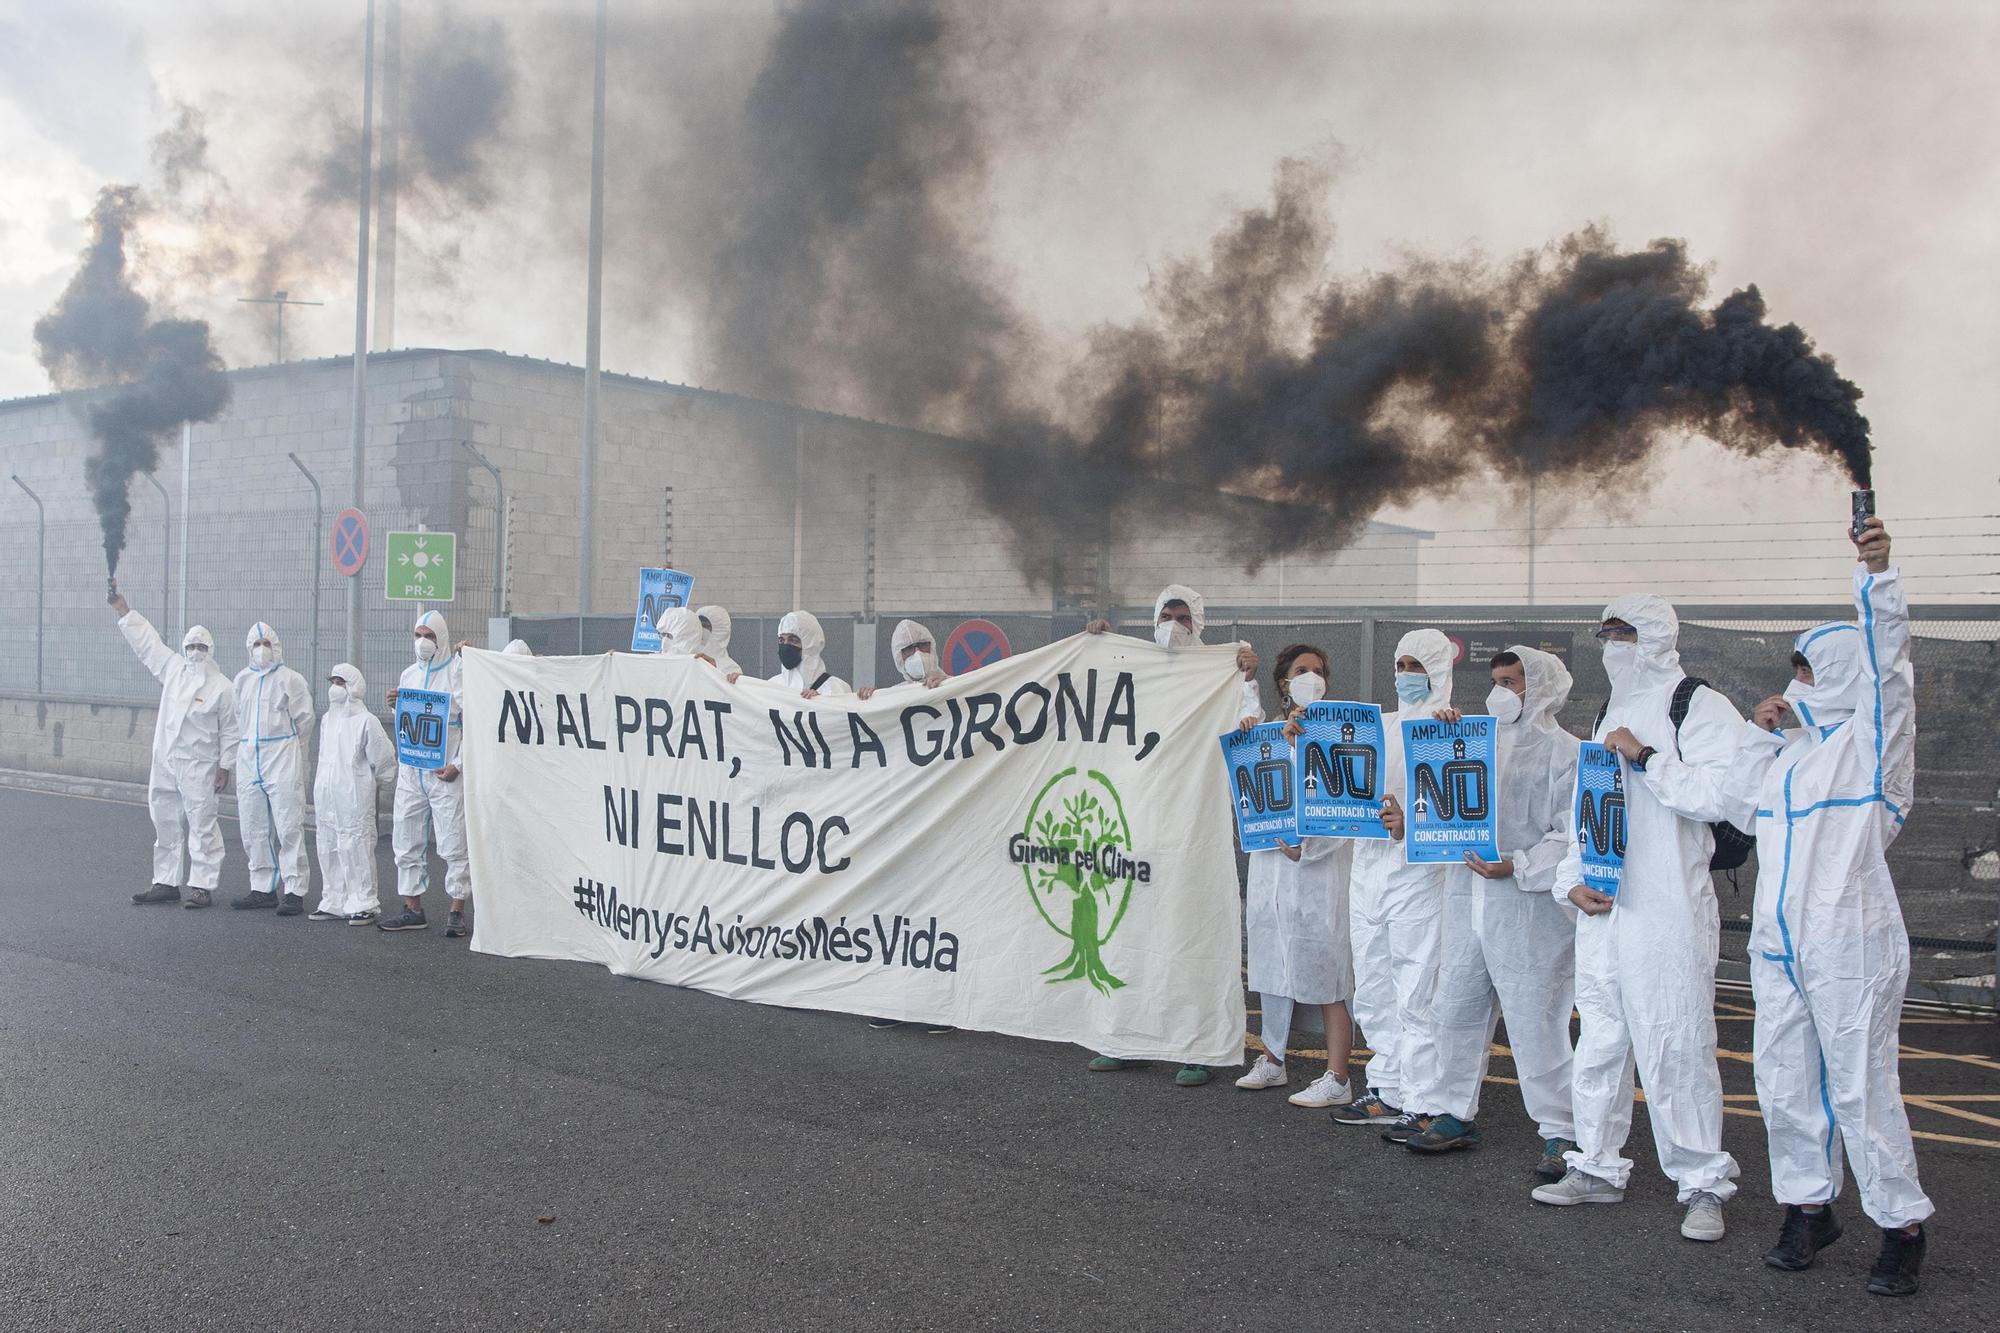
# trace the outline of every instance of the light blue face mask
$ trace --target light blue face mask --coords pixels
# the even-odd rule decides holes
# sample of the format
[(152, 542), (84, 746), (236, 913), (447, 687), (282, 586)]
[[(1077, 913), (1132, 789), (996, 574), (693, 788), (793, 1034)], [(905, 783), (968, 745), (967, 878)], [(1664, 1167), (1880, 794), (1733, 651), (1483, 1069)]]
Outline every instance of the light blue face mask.
[(1427, 675), (1420, 673), (1399, 673), (1395, 677), (1395, 689), (1400, 700), (1406, 705), (1413, 706), (1423, 703), (1430, 696), (1430, 685)]

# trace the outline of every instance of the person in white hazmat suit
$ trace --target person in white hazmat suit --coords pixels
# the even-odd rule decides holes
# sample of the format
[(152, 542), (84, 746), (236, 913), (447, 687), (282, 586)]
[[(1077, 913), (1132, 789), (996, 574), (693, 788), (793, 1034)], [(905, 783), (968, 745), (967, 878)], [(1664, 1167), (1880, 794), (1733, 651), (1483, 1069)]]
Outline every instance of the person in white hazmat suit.
[(1367, 1094), (1329, 1112), (1337, 1125), (1383, 1125), (1383, 1137), (1399, 1144), (1428, 1126), (1426, 1119), (1407, 1106), (1410, 1098), (1433, 1079), (1436, 1055), (1429, 1030), (1437, 976), (1445, 865), (1408, 865), (1402, 843), (1402, 793), (1406, 777), (1400, 723), (1438, 717), (1450, 711), (1455, 649), (1443, 632), (1428, 628), (1407, 632), (1397, 643), (1395, 662), (1396, 713), (1384, 716), (1384, 819), (1393, 839), (1365, 841), (1356, 846), (1350, 890), (1351, 936), (1355, 970), (1353, 1014), (1372, 1052), (1366, 1068)]
[[(1912, 804), (1915, 772), (1915, 710), (1908, 606), (1885, 526), (1871, 518), (1857, 548), (1862, 561), (1853, 581), (1859, 622), (1822, 624), (1798, 636), (1793, 651), (1795, 678), (1782, 694), (1757, 705), (1742, 765), (1759, 783), (1751, 810), (1761, 851), (1749, 951), (1754, 995), (1754, 1077), (1769, 1144), (1773, 1194), (1786, 1209), (1777, 1245), (1764, 1257), (1772, 1267), (1801, 1271), (1842, 1233), (1832, 1205), (1843, 1184), (1843, 1148), (1867, 1216), (1882, 1230), (1882, 1246), (1867, 1289), (1882, 1296), (1914, 1294), (1927, 1242), (1923, 1224), (1935, 1211), (1921, 1185), (1898, 1073), (1900, 1016), (1909, 972), (1909, 941), (1885, 855)], [(1800, 725), (1779, 727), (1788, 710)]]
[(1743, 719), (1725, 697), (1706, 686), (1693, 691), (1678, 731), (1671, 718), (1672, 697), (1684, 677), (1677, 650), (1678, 620), (1670, 604), (1655, 595), (1629, 595), (1607, 605), (1599, 632), (1612, 694), (1594, 735), (1625, 758), (1630, 774), (1625, 784), (1627, 849), (1616, 899), (1584, 887), (1579, 847), (1571, 843), (1553, 889), (1581, 910), (1576, 929), (1576, 1001), (1581, 1020), (1572, 1080), (1577, 1150), (1565, 1155), (1569, 1169), (1560, 1181), (1535, 1188), (1532, 1198), (1547, 1204), (1614, 1203), (1622, 1199), (1633, 1163), (1621, 1153), (1634, 1113), (1634, 1068), (1643, 1082), (1658, 1159), (1686, 1208), (1680, 1234), (1693, 1241), (1719, 1241), (1724, 1234), (1723, 1204), (1735, 1193), (1738, 1164), (1721, 1146), (1723, 1100), (1716, 1053), (1714, 978), (1719, 940), (1719, 913), (1709, 866), (1715, 840), (1710, 825), (1735, 813), (1731, 774), (1740, 759)]
[[(918, 622), (905, 619), (899, 621), (892, 632), (891, 651), (900, 679), (886, 686), (862, 686), (856, 692), (856, 697), (865, 701), (882, 691), (907, 687), (935, 688), (949, 679), (939, 665), (931, 632)], [(901, 1026), (901, 1020), (878, 1016), (869, 1019), (867, 1025), (872, 1030), (885, 1030)], [(952, 1025), (941, 1022), (924, 1023), (926, 1033), (933, 1035), (950, 1034), (954, 1029)]]
[(741, 674), (741, 667), (728, 652), (732, 628), (731, 618), (726, 608), (716, 604), (709, 604), (698, 608), (696, 612), (704, 633), (704, 640), (701, 653), (709, 658), (726, 677)]
[(274, 628), (259, 620), (245, 632), (249, 663), (234, 679), (238, 733), (236, 772), (239, 828), (249, 868), (250, 890), (230, 901), (232, 910), (275, 908), (278, 916), (303, 914), (310, 873), (305, 843), (306, 751), (315, 723), (312, 689), (299, 672), (283, 664), (282, 642)]
[(462, 739), (462, 658), (444, 646), (450, 643), (444, 618), (437, 611), (425, 611), (414, 627), (415, 661), (402, 671), (398, 685), (386, 694), (392, 714), (401, 688), (449, 693), (444, 767), (432, 772), (399, 763), (393, 810), (392, 841), (403, 908), (397, 916), (376, 922), (383, 931), (421, 930), (429, 927), (422, 900), (427, 884), (427, 842), (433, 838), (446, 868), (445, 887), (450, 904), (446, 936), (455, 939), (468, 933), (464, 912), (471, 891), (460, 762)]
[[(805, 698), (852, 693), (852, 688), (845, 680), (833, 675), (824, 662), (825, 635), (816, 617), (807, 611), (795, 610), (786, 614), (779, 622), (777, 650), (781, 670), (767, 678), (770, 682), (796, 690)], [(726, 678), (732, 683), (741, 675), (739, 670)]]
[(180, 652), (169, 649), (149, 622), (114, 591), (108, 600), (118, 617), (118, 627), (142, 665), (161, 684), (148, 781), (148, 806), (155, 830), (151, 886), (132, 896), (138, 905), (179, 901), (184, 855), (189, 909), (207, 908), (219, 883), (224, 849), (219, 823), (219, 793), (225, 789), (236, 758), (234, 689), (213, 662), (213, 638), (203, 626), (190, 626), (182, 638)]
[[(1236, 1083), (1238, 1089), (1255, 1090), (1288, 1085), (1287, 1058), (1295, 1009), (1306, 1004), (1320, 1007), (1327, 1046), (1327, 1068), (1314, 1082), (1287, 1099), (1294, 1105), (1321, 1110), (1353, 1100), (1348, 1070), (1353, 1028), (1347, 1005), (1353, 994), (1354, 976), (1349, 939), (1349, 883), (1354, 841), (1316, 837), (1250, 853), (1244, 910), (1247, 945), (1247, 986), (1260, 995), (1262, 1054)], [(1297, 740), (1296, 721), (1306, 706), (1325, 697), (1329, 672), (1325, 651), (1299, 642), (1278, 652), (1272, 675), (1290, 739)]]
[(661, 641), (659, 655), (669, 657), (700, 657), (712, 661), (705, 656), (706, 637), (696, 613), (685, 608), (671, 608), (661, 613), (656, 625)]
[(509, 641), (501, 651), (506, 655), (534, 656), (533, 651), (525, 641), (519, 638), (514, 638)]
[[(1154, 642), (1164, 648), (1172, 649), (1200, 645), (1205, 627), (1205, 601), (1199, 593), (1184, 585), (1170, 584), (1156, 596)], [(1258, 656), (1246, 643), (1239, 648), (1236, 666), (1242, 677), (1239, 728), (1246, 729), (1263, 721), (1265, 716), (1256, 679)], [(1183, 1065), (1175, 1075), (1176, 1085), (1189, 1087), (1205, 1085), (1213, 1078), (1210, 1070), (1200, 1065)], [(1125, 1069), (1139, 1063), (1099, 1053), (1088, 1064), (1092, 1072), (1109, 1072)], [(1100, 618), (1085, 625), (1085, 633), (1102, 633), (1111, 631), (1110, 621)]]
[(1497, 1013), (1503, 1017), (1524, 1105), (1537, 1124), (1544, 1148), (1534, 1174), (1546, 1181), (1558, 1181), (1566, 1171), (1565, 1153), (1575, 1148), (1572, 1113), (1570, 1017), (1574, 998), (1575, 909), (1551, 896), (1556, 873), (1566, 854), (1580, 740), (1559, 726), (1555, 716), (1569, 697), (1573, 678), (1559, 658), (1524, 645), (1516, 645), (1490, 659), (1493, 686), (1484, 709), (1497, 723), (1496, 795), (1502, 858), (1491, 862), (1468, 851), (1462, 865), (1447, 866), (1432, 1034), (1436, 1052), (1432, 1081), (1410, 1096), (1415, 1109), (1433, 1117), (1430, 1126), (1407, 1141), (1413, 1151), (1437, 1153), (1479, 1145), (1477, 1119)]
[(308, 918), (316, 921), (341, 920), (362, 927), (380, 918), (376, 873), (377, 787), (395, 780), (397, 766), (396, 750), (379, 719), (365, 705), (365, 680), (355, 666), (341, 662), (332, 668), (326, 684), (327, 711), (321, 721), (313, 796), (316, 824), (315, 838), (323, 888), (318, 906)]

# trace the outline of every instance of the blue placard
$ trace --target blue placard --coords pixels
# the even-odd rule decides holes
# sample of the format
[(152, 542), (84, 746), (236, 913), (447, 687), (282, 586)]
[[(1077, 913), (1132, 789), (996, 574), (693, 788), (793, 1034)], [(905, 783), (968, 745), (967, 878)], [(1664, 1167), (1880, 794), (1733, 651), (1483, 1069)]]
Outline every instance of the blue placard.
[(689, 606), (693, 581), (692, 575), (665, 568), (643, 568), (640, 572), (639, 592), (630, 648), (634, 653), (656, 653), (661, 650), (662, 642), (657, 626), (660, 616), (667, 610)]
[(1390, 836), (1381, 821), (1385, 763), (1381, 708), (1369, 703), (1321, 701), (1307, 707), (1301, 719), (1302, 733), (1294, 748), (1295, 779), (1299, 793), (1297, 829), (1300, 836), (1360, 839), (1386, 839)]
[(450, 692), (403, 688), (397, 694), (395, 725), (398, 759), (401, 764), (422, 770), (438, 770), (445, 766), (448, 742), (451, 697)]
[(1283, 724), (1265, 723), (1249, 729), (1224, 735), (1220, 740), (1230, 775), (1230, 789), (1241, 847), (1246, 851), (1271, 850), (1283, 843), (1297, 844), (1293, 746), (1283, 737)]
[(1405, 859), (1408, 864), (1459, 863), (1468, 851), (1490, 860), (1498, 860), (1496, 785), (1494, 781), (1497, 724), (1491, 716), (1472, 716), (1451, 724), (1436, 720), (1406, 720), (1401, 723), (1405, 760)]
[(1581, 856), (1584, 886), (1614, 899), (1620, 890), (1627, 843), (1626, 785), (1623, 761), (1617, 753), (1601, 743), (1585, 742), (1580, 749), (1572, 823)]

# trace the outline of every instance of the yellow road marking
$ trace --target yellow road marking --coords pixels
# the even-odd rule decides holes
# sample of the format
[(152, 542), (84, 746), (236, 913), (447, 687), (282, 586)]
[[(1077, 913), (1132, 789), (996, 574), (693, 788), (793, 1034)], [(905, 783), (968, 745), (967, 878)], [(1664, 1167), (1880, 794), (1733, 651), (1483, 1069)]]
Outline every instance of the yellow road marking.
[(1945, 1104), (1941, 1100), (1920, 1096), (1905, 1096), (1906, 1105), (1934, 1111), (1993, 1127), (2000, 1128), (2000, 1118), (1984, 1115), (1957, 1107)]

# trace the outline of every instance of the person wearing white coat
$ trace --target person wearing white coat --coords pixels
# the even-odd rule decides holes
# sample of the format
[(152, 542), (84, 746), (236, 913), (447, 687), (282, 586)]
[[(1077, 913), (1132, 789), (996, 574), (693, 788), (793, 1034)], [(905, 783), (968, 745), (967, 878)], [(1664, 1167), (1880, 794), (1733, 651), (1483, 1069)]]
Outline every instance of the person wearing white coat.
[(931, 632), (919, 622), (903, 618), (892, 630), (891, 655), (897, 669), (898, 679), (885, 686), (863, 686), (857, 692), (857, 697), (865, 701), (883, 689), (895, 689), (907, 684), (935, 688), (949, 679), (939, 664)]
[[(1794, 645), (1795, 678), (1783, 694), (1760, 703), (1746, 737), (1744, 765), (1760, 780), (1753, 811), (1761, 854), (1749, 950), (1754, 1001), (1754, 1072), (1769, 1145), (1773, 1194), (1787, 1208), (1778, 1243), (1765, 1257), (1772, 1267), (1800, 1271), (1842, 1233), (1832, 1205), (1843, 1186), (1843, 1156), (1854, 1173), (1863, 1211), (1882, 1230), (1882, 1248), (1868, 1286), (1876, 1295), (1914, 1294), (1926, 1244), (1923, 1224), (1935, 1210), (1921, 1186), (1898, 1071), (1900, 1017), (1909, 971), (1908, 935), (1886, 858), (1914, 797), (1916, 721), (1908, 604), (1885, 527), (1873, 519), (1858, 546), (1862, 561), (1853, 581), (1859, 622), (1823, 624), (1800, 635)], [(1787, 708), (1801, 725), (1779, 728)]]
[[(1170, 584), (1157, 595), (1154, 608), (1154, 642), (1163, 648), (1170, 649), (1200, 645), (1205, 627), (1205, 601), (1199, 593), (1184, 585)], [(1265, 716), (1255, 676), (1258, 663), (1257, 654), (1246, 643), (1239, 647), (1236, 668), (1242, 675), (1239, 728), (1247, 728), (1261, 722)], [(1211, 1071), (1200, 1065), (1183, 1065), (1174, 1077), (1178, 1086), (1191, 1087), (1205, 1085), (1212, 1077)], [(1131, 1067), (1135, 1062), (1098, 1053), (1087, 1066), (1094, 1072), (1111, 1072)], [(1104, 633), (1112, 629), (1109, 621), (1101, 618), (1086, 624), (1085, 633)]]
[(1633, 1116), (1635, 1068), (1643, 1084), (1658, 1159), (1686, 1208), (1680, 1233), (1690, 1240), (1717, 1241), (1725, 1234), (1722, 1206), (1735, 1192), (1738, 1163), (1721, 1147), (1723, 1100), (1716, 1053), (1714, 977), (1719, 941), (1719, 913), (1709, 866), (1715, 842), (1710, 824), (1737, 813), (1732, 775), (1741, 754), (1742, 717), (1724, 696), (1705, 686), (1692, 692), (1684, 721), (1676, 730), (1669, 710), (1683, 674), (1677, 650), (1678, 622), (1672, 607), (1656, 595), (1631, 595), (1608, 604), (1599, 633), (1612, 694), (1594, 735), (1625, 758), (1631, 775), (1625, 783), (1627, 850), (1616, 899), (1584, 887), (1580, 850), (1571, 843), (1552, 890), (1579, 908), (1576, 936), (1577, 1009), (1581, 1020), (1572, 1080), (1577, 1150), (1565, 1155), (1569, 1170), (1559, 1182), (1535, 1188), (1533, 1199), (1550, 1205), (1620, 1201), (1633, 1164), (1621, 1153)]
[(279, 916), (301, 915), (310, 880), (305, 842), (306, 752), (315, 722), (312, 690), (300, 672), (284, 664), (281, 639), (272, 627), (259, 620), (245, 632), (249, 663), (234, 679), (238, 734), (236, 770), (239, 828), (248, 863), (250, 890), (229, 902), (233, 910), (276, 908)]
[(328, 709), (321, 722), (313, 796), (316, 823), (315, 838), (323, 890), (312, 920), (341, 920), (363, 927), (380, 917), (376, 870), (378, 785), (393, 782), (397, 768), (396, 750), (379, 719), (365, 705), (365, 680), (355, 666), (342, 662), (333, 667), (327, 682)]
[[(1353, 1100), (1348, 1068), (1353, 1026), (1346, 1004), (1353, 996), (1354, 976), (1349, 937), (1349, 882), (1354, 841), (1313, 837), (1274, 850), (1250, 852), (1245, 904), (1248, 987), (1260, 995), (1262, 1054), (1235, 1086), (1254, 1091), (1288, 1084), (1287, 1058), (1294, 1012), (1299, 1005), (1319, 1006), (1327, 1045), (1327, 1068), (1311, 1085), (1287, 1098), (1294, 1105), (1321, 1110)], [(1304, 707), (1325, 697), (1329, 672), (1326, 652), (1308, 644), (1291, 644), (1279, 651), (1272, 673), (1282, 712), (1292, 720)]]
[(725, 607), (717, 604), (709, 604), (698, 608), (696, 612), (704, 632), (704, 639), (701, 654), (707, 656), (725, 676), (741, 674), (741, 667), (728, 652), (732, 629), (731, 617)]
[(161, 684), (148, 781), (148, 806), (155, 830), (151, 887), (132, 896), (136, 904), (179, 901), (184, 854), (189, 892), (186, 908), (207, 908), (219, 883), (224, 849), (219, 823), (218, 798), (236, 761), (234, 689), (213, 662), (213, 638), (203, 626), (191, 626), (182, 637), (180, 653), (169, 649), (149, 622), (115, 592), (109, 597), (121, 632), (144, 668)]
[(470, 886), (461, 764), (462, 724), (462, 657), (445, 646), (451, 643), (443, 616), (428, 610), (416, 621), (414, 649), (417, 660), (403, 670), (397, 687), (388, 692), (388, 705), (393, 712), (400, 689), (417, 689), (448, 693), (445, 765), (434, 772), (399, 764), (393, 808), (392, 842), (403, 909), (397, 916), (378, 921), (378, 928), (387, 931), (421, 930), (429, 926), (422, 904), (428, 876), (428, 841), (433, 839), (446, 868), (445, 887), (450, 904), (446, 937), (463, 937), (467, 931), (464, 913)]
[(1416, 1110), (1434, 1119), (1406, 1145), (1414, 1151), (1436, 1153), (1477, 1146), (1481, 1138), (1476, 1123), (1497, 1014), (1503, 1017), (1523, 1102), (1544, 1144), (1535, 1175), (1552, 1183), (1566, 1173), (1565, 1152), (1575, 1148), (1572, 1108), (1570, 1019), (1574, 997), (1575, 909), (1554, 899), (1551, 890), (1566, 851), (1580, 741), (1555, 721), (1573, 686), (1571, 675), (1560, 658), (1519, 644), (1491, 658), (1492, 687), (1485, 710), (1497, 720), (1496, 794), (1502, 859), (1492, 862), (1466, 852), (1463, 864), (1446, 867), (1438, 988), (1431, 1019), (1436, 1056), (1432, 1081), (1410, 1097)]
[(1385, 817), (1394, 839), (1360, 842), (1355, 851), (1350, 893), (1351, 934), (1355, 968), (1354, 1016), (1373, 1054), (1366, 1067), (1368, 1094), (1329, 1113), (1338, 1125), (1384, 1125), (1383, 1137), (1400, 1144), (1427, 1125), (1406, 1103), (1434, 1077), (1436, 1054), (1429, 1031), (1437, 977), (1445, 866), (1407, 864), (1401, 837), (1401, 793), (1406, 778), (1400, 723), (1436, 717), (1450, 708), (1455, 651), (1449, 638), (1436, 629), (1419, 629), (1402, 635), (1395, 652), (1397, 711), (1384, 719)]

